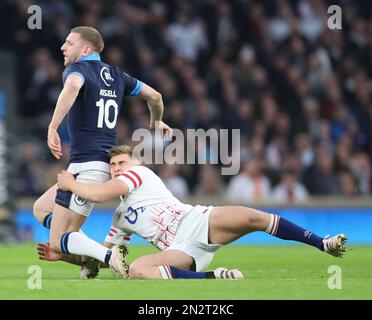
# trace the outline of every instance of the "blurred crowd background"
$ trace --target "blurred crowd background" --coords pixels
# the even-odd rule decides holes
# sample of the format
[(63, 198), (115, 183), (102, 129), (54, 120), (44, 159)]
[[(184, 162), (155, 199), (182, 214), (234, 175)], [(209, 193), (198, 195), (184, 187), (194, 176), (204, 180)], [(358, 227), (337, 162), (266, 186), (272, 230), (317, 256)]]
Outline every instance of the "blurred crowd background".
[[(0, 28), (1, 46), (16, 54), (18, 103), (17, 111), (19, 143), (17, 147), (17, 164), (19, 174), (15, 183), (17, 196), (39, 196), (55, 182), (57, 172), (67, 167), (69, 141), (65, 125), (61, 127), (60, 134), (65, 148), (63, 161), (53, 159), (46, 145), (46, 133), (62, 84), (63, 61), (60, 48), (72, 27), (79, 25), (93, 26), (102, 33), (105, 43), (102, 59), (107, 63), (116, 64), (128, 73), (153, 87), (161, 93), (165, 104), (164, 120), (172, 127), (184, 130), (196, 128), (241, 129), (241, 163), (239, 175), (222, 177), (219, 165), (163, 165), (154, 167), (175, 195), (182, 198), (192, 195), (226, 195), (231, 201), (244, 202), (273, 200), (290, 202), (306, 200), (313, 196), (338, 196), (343, 197), (370, 196), (372, 188), (371, 162), (372, 139), (372, 1), (278, 0), (259, 1), (249, 0), (144, 0), (122, 1), (118, 0), (34, 1), (22, 0), (18, 1), (4, 0), (1, 5), (1, 21), (10, 21), (5, 28)], [(136, 128), (148, 127), (149, 120), (147, 106), (142, 100), (127, 97), (118, 122), (118, 143), (131, 143), (131, 134)], [(28, 6), (38, 4), (42, 9), (42, 30), (27, 30)], [(328, 5), (338, 4), (342, 10), (342, 30), (331, 30), (327, 27)], [(208, 145), (199, 148), (196, 152), (208, 154), (215, 152), (215, 146)]]

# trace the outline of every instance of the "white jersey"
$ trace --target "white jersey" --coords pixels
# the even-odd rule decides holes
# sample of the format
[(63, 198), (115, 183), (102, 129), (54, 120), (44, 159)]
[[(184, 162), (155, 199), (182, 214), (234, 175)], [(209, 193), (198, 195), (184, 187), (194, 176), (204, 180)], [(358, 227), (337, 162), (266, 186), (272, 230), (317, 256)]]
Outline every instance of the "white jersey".
[(134, 166), (120, 175), (118, 179), (122, 180), (130, 189), (126, 195), (121, 197), (121, 202), (115, 213), (111, 229), (105, 241), (117, 244), (128, 241), (133, 233), (147, 240), (161, 250), (168, 248), (173, 242), (179, 223), (194, 207), (190, 205), (184, 204), (174, 197), (159, 177), (151, 170), (143, 166)]

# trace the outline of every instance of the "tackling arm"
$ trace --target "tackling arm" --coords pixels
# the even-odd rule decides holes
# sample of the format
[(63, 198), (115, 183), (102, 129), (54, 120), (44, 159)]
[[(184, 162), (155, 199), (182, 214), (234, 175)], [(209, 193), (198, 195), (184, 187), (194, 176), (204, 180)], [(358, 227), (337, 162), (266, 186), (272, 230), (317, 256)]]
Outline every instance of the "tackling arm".
[(62, 171), (62, 172), (58, 174), (57, 181), (58, 188), (65, 191), (70, 191), (75, 194), (84, 199), (94, 202), (99, 203), (118, 198), (122, 195), (127, 193), (129, 189), (127, 185), (122, 181), (115, 178), (108, 181), (104, 183), (89, 183), (91, 184), (80, 183), (75, 180), (72, 174), (66, 171)]

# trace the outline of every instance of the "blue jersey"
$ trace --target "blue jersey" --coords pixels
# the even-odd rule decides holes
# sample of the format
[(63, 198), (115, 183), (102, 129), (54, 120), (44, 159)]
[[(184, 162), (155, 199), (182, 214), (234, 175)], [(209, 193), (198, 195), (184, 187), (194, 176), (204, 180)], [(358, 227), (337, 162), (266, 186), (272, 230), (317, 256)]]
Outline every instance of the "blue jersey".
[(74, 74), (79, 76), (85, 81), (73, 105), (68, 114), (68, 118), (67, 122), (70, 141), (70, 151), (71, 157), (70, 162), (77, 162), (100, 161), (108, 162), (108, 150), (116, 144), (116, 124), (120, 111), (121, 106), (125, 95), (137, 95), (140, 91), (143, 84), (141, 82), (122, 71), (117, 67), (101, 62), (98, 54), (92, 54), (66, 67), (62, 76), (64, 83), (69, 75)]

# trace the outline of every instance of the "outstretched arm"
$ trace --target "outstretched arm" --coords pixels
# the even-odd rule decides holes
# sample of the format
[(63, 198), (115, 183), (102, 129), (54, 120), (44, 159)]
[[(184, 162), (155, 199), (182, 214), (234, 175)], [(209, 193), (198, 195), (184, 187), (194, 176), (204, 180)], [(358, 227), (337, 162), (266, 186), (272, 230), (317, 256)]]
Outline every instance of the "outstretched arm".
[(59, 96), (53, 116), (48, 128), (48, 135), (47, 142), (52, 154), (59, 160), (62, 155), (61, 142), (57, 131), (61, 123), (73, 105), (78, 95), (80, 90), (84, 83), (83, 79), (77, 75), (71, 75), (67, 77), (67, 78), (63, 88)]
[(161, 135), (170, 140), (173, 132), (171, 128), (162, 121), (163, 114), (164, 110), (164, 106), (161, 94), (149, 86), (143, 83), (141, 90), (137, 96), (138, 97), (147, 101), (147, 103), (150, 113), (150, 129), (155, 130), (160, 130)]
[(75, 194), (84, 199), (94, 202), (99, 203), (118, 198), (122, 195), (127, 193), (129, 189), (127, 185), (122, 181), (118, 179), (112, 179), (104, 183), (92, 183), (88, 184), (82, 183), (77, 182), (72, 174), (66, 171), (62, 171), (62, 172), (58, 174), (57, 181), (57, 185), (59, 189), (66, 191), (70, 191)]
[(155, 124), (156, 121), (161, 121), (162, 119), (164, 108), (162, 97), (160, 93), (149, 86), (143, 83), (143, 85), (140, 92), (138, 93), (137, 97), (147, 101), (147, 103), (150, 113), (151, 118), (150, 123), (151, 124)]

